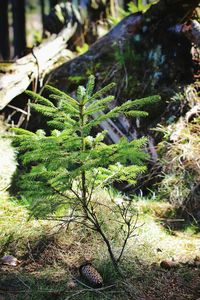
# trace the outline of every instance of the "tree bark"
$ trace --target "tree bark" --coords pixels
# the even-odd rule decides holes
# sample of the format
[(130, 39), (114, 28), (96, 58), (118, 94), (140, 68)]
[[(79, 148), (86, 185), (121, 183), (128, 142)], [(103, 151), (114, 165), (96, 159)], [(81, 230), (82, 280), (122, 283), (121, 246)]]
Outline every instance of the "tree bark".
[(45, 13), (45, 5), (44, 0), (40, 0), (41, 14), (42, 20), (43, 30), (43, 34), (44, 32), (44, 27)]
[(12, 0), (13, 21), (14, 37), (14, 56), (17, 57), (21, 56), (26, 47), (26, 34), (25, 15), (25, 0)]
[(58, 0), (49, 0), (50, 6), (50, 8), (53, 8), (58, 2)]
[(4, 60), (8, 60), (10, 57), (9, 38), (9, 33), (8, 14), (8, 0), (4, 0), (3, 2), (2, 0), (0, 11), (0, 58), (2, 57)]

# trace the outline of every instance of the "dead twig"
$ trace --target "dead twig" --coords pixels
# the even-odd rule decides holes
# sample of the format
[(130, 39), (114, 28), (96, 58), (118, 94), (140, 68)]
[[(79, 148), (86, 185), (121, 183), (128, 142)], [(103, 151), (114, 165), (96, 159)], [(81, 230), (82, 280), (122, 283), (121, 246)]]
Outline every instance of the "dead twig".
[(104, 291), (114, 287), (115, 285), (115, 284), (108, 286), (95, 289), (87, 285), (72, 275), (71, 275), (74, 280), (78, 283), (87, 288), (83, 289), (82, 290), (77, 292), (72, 295), (68, 296), (65, 300), (68, 300), (84, 292), (92, 292), (97, 293), (102, 295), (107, 299), (112, 299), (106, 295), (101, 291)]

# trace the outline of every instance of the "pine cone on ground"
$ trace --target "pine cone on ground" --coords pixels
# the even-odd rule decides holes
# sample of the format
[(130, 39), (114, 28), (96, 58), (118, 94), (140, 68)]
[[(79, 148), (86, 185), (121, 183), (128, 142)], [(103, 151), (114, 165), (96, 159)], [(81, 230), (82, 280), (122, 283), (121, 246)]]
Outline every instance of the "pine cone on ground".
[(92, 286), (97, 288), (102, 286), (103, 284), (103, 280), (101, 276), (98, 272), (92, 265), (87, 263), (81, 266), (80, 266), (79, 270), (82, 277)]

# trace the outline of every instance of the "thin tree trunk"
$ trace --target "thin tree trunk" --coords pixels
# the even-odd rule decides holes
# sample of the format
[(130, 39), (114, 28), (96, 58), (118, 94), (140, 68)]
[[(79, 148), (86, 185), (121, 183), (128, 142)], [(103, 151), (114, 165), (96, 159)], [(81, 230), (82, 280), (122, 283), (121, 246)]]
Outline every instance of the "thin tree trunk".
[(9, 33), (8, 14), (8, 0), (3, 0), (5, 1), (2, 1), (0, 9), (0, 57), (1, 57), (6, 60), (10, 58), (9, 38)]
[(26, 46), (26, 37), (25, 18), (25, 0), (12, 0), (13, 21), (14, 37), (14, 55), (15, 57), (19, 57), (23, 52)]
[(44, 4), (45, 1), (44, 0), (40, 0), (41, 14), (42, 19), (43, 31), (44, 33), (44, 25), (45, 11), (45, 2)]
[(53, 8), (58, 2), (58, 0), (49, 0), (50, 8)]

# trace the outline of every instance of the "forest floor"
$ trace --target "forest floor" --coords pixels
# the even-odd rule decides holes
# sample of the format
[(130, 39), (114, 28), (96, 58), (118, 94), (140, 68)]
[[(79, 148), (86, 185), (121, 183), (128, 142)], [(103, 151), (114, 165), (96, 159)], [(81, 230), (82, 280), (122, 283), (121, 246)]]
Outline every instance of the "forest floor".
[[(139, 213), (139, 227), (134, 238), (130, 240), (121, 265), (124, 276), (120, 277), (114, 270), (107, 254), (107, 249), (98, 236), (79, 226), (73, 226), (66, 232), (64, 228), (59, 229), (58, 224), (48, 221), (41, 221), (33, 219), (28, 219), (28, 212), (25, 206), (20, 205), (7, 193), (6, 188), (9, 184), (9, 178), (15, 168), (13, 152), (7, 141), (0, 140), (0, 155), (1, 159), (0, 172), (0, 256), (13, 255), (18, 259), (18, 264), (14, 266), (0, 264), (0, 300), (30, 300), (60, 299), (65, 300), (73, 299), (78, 300), (96, 299), (131, 300), (196, 300), (200, 298), (200, 235), (193, 224), (186, 224), (183, 219), (177, 218), (175, 208), (168, 203), (151, 198), (137, 197), (135, 204)], [(91, 288), (81, 277), (78, 270), (81, 263), (86, 260), (91, 261), (103, 278), (104, 283), (102, 288), (98, 289)], [(115, 244), (116, 251), (119, 250), (120, 241), (116, 237)], [(172, 267), (168, 264), (172, 262)]]
[[(0, 208), (0, 245), (1, 255), (12, 254), (20, 260), (17, 266), (0, 265), (0, 299), (42, 299), (113, 299), (168, 300), (197, 300), (200, 296), (200, 259), (199, 255), (200, 245), (200, 236), (191, 225), (184, 228), (171, 228), (170, 223), (181, 223), (177, 221), (172, 222), (173, 217), (169, 219), (169, 215), (173, 212), (173, 208), (168, 204), (149, 200), (140, 200), (136, 203), (140, 212), (140, 222), (144, 223), (138, 231), (136, 236), (129, 244), (122, 262), (122, 269), (125, 277), (119, 277), (114, 271), (107, 255), (106, 249), (97, 235), (91, 233), (80, 227), (74, 227), (70, 232), (58, 231), (56, 225), (46, 221), (27, 220), (28, 215), (25, 208), (16, 204), (5, 192), (0, 194), (1, 199)], [(84, 259), (90, 260), (102, 276), (104, 281), (103, 288), (97, 289), (90, 288), (83, 280), (78, 273), (78, 267)], [(173, 261), (177, 263), (166, 269), (160, 266), (161, 261), (167, 263)]]

